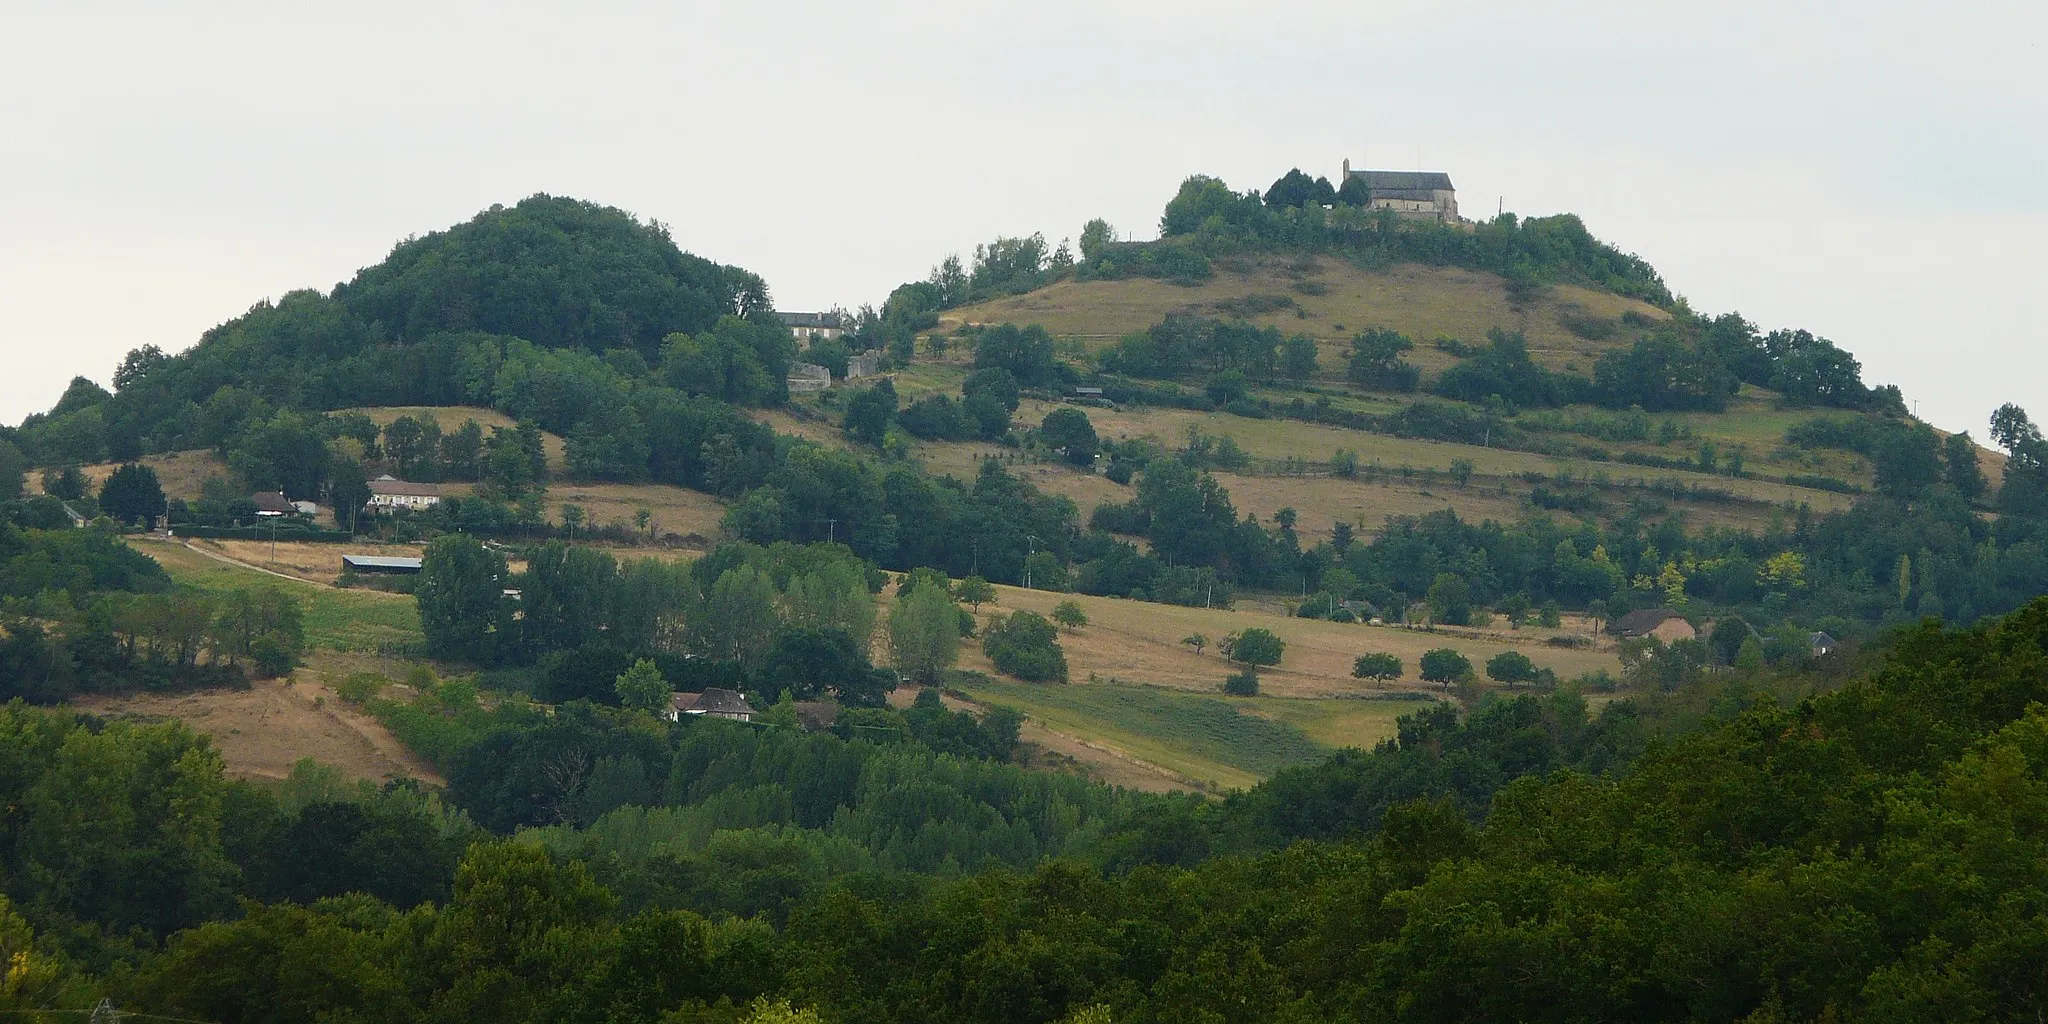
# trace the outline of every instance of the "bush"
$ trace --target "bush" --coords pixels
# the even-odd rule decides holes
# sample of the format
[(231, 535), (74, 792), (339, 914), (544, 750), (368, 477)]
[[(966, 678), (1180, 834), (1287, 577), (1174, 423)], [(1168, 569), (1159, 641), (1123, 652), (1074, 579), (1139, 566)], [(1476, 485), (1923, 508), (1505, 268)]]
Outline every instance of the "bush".
[(1221, 688), (1224, 693), (1234, 696), (1257, 696), (1259, 692), (1259, 685), (1256, 669), (1248, 666), (1244, 670), (1226, 676)]
[(1019, 679), (1036, 682), (1048, 681), (1067, 682), (1068, 666), (1058, 642), (1056, 627), (1044, 617), (1028, 611), (1020, 611), (1011, 615), (992, 617), (983, 639), (983, 650), (998, 670)]

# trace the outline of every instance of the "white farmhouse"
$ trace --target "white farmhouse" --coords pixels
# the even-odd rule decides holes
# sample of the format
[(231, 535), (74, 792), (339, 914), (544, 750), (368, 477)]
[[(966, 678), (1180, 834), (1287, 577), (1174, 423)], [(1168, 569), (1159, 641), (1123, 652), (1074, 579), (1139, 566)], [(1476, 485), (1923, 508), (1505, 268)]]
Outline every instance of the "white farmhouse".
[(370, 495), (365, 507), (375, 510), (422, 510), (437, 505), (441, 499), (439, 488), (436, 484), (401, 481), (387, 474), (367, 482)]

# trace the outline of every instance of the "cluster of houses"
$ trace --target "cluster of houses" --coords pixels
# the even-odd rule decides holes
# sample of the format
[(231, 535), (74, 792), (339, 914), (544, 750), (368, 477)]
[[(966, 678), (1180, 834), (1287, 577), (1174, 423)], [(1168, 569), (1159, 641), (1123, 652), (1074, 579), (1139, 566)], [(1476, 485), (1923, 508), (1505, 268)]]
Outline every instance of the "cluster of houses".
[[(1677, 611), (1669, 608), (1656, 608), (1632, 611), (1611, 621), (1606, 631), (1624, 640), (1652, 638), (1666, 644), (1682, 640), (1699, 639), (1699, 630)], [(1808, 638), (1813, 656), (1822, 657), (1834, 651), (1839, 643), (1827, 632), (1812, 632)]]

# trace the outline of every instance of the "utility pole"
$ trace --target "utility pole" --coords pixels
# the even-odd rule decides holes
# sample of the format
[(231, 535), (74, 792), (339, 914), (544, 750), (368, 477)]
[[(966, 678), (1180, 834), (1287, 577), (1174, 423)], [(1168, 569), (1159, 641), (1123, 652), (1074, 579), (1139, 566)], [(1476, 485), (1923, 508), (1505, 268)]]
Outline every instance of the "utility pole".
[(1031, 575), (1031, 563), (1030, 558), (1035, 555), (1035, 535), (1027, 535), (1028, 546), (1028, 554), (1025, 566), (1024, 584), (1027, 590), (1032, 588)]

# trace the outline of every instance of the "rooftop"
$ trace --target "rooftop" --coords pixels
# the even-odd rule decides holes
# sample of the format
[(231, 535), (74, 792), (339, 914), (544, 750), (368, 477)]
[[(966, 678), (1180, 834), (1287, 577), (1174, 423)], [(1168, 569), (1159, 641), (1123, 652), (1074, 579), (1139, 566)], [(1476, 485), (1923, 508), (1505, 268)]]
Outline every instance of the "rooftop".
[[(1353, 169), (1348, 172), (1351, 178), (1362, 179), (1367, 186), (1376, 193), (1387, 191), (1418, 191), (1426, 193), (1437, 190), (1455, 190), (1446, 172)], [(1407, 198), (1396, 196), (1392, 198)]]

